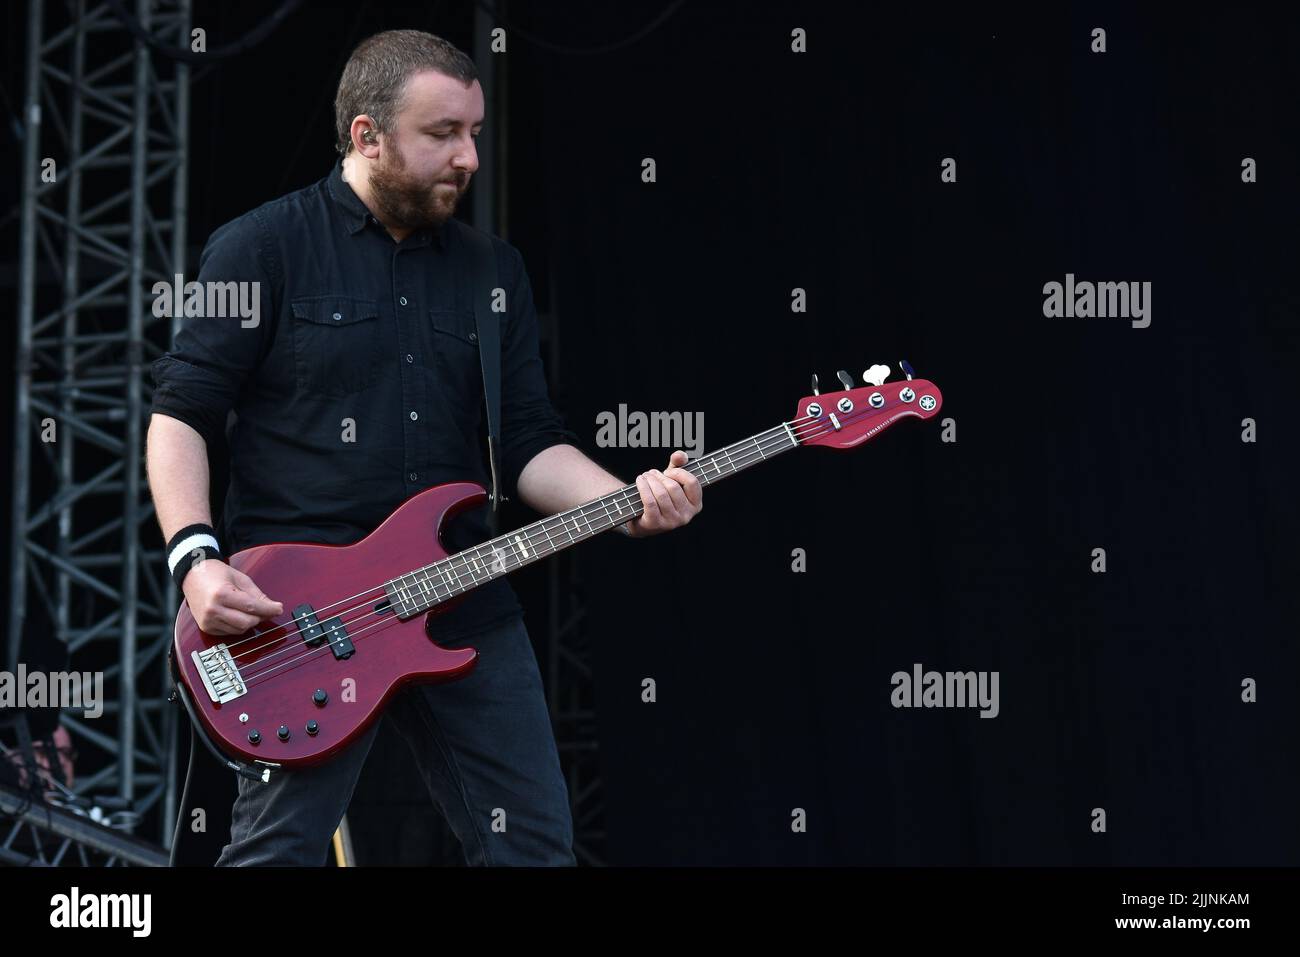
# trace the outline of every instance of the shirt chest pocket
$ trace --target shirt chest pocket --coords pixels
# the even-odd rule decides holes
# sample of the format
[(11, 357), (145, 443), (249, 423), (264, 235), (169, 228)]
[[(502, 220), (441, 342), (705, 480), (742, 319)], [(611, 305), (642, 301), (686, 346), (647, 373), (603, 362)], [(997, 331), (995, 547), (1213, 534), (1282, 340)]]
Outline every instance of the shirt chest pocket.
[(482, 379), (478, 339), (474, 314), (468, 311), (454, 310), (431, 310), (429, 314), (433, 334), (434, 356), (434, 370), (439, 390), (449, 412), (467, 434), (477, 429), (481, 418), (482, 390)]
[(382, 351), (378, 304), (373, 300), (335, 296), (295, 298), (291, 302), (293, 317), (293, 341), (297, 384), (300, 391), (331, 396), (351, 395), (373, 386), (380, 378)]

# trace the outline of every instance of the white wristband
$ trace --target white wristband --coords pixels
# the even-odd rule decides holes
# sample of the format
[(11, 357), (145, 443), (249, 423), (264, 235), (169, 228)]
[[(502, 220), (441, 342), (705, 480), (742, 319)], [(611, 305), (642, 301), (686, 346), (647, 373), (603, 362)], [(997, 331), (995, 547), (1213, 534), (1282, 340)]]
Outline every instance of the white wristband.
[(178, 563), (194, 549), (205, 546), (219, 552), (219, 545), (215, 537), (209, 534), (198, 533), (188, 536), (174, 546), (168, 557), (168, 572), (174, 575)]

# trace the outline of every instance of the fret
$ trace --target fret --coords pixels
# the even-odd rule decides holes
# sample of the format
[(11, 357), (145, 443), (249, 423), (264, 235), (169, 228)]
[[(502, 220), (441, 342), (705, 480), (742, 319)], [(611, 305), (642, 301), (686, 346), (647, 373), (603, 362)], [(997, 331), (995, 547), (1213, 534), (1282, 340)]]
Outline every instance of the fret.
[(501, 546), (508, 543), (502, 539), (495, 539), (492, 541), (499, 544), (493, 544), (492, 551), (492, 560), (491, 567), (493, 575), (506, 574), (509, 570), (507, 563), (509, 555), (506, 549)]
[(408, 613), (414, 609), (409, 609), (403, 599), (397, 586), (396, 579), (387, 582), (384, 587), (390, 606), (395, 609), (399, 615)]
[(546, 521), (544, 520), (539, 524), (544, 535), (546, 536), (548, 547), (552, 553), (557, 550), (555, 545), (550, 536), (549, 531), (546, 526)]
[(608, 504), (603, 498), (601, 502), (605, 515), (606, 520), (610, 523), (610, 527), (612, 527), (618, 523), (617, 519), (610, 516)]
[(460, 563), (454, 566), (454, 571), (461, 591), (467, 591), (472, 589), (481, 583), (475, 574), (473, 569), (469, 564), (467, 557), (461, 557)]
[(409, 591), (405, 582), (406, 575), (401, 575), (397, 580), (397, 588), (404, 604), (414, 607), (414, 601)]
[(431, 583), (429, 582), (427, 574), (423, 569), (419, 569), (411, 573), (420, 588), (421, 597), (416, 606), (420, 610), (427, 608), (436, 602), (438, 597), (435, 590), (432, 595), (433, 601), (430, 600)]
[(521, 535), (516, 533), (513, 539), (514, 543), (526, 559), (529, 555), (529, 552)]
[(533, 540), (536, 532), (538, 522), (521, 529), (524, 546), (527, 551), (527, 558), (530, 562), (539, 558), (544, 554), (542, 550), (540, 541), (536, 542)]
[(450, 591), (451, 595), (464, 591), (463, 584), (457, 571), (450, 558), (443, 560), (440, 564), (443, 569), (445, 574), (451, 580)]
[[(427, 576), (421, 568), (411, 573), (411, 577), (420, 589), (420, 597), (417, 599), (415, 607), (422, 610), (431, 604), (429, 600), (430, 583)], [(437, 598), (436, 591), (433, 598)]]
[(611, 497), (610, 501), (614, 504), (613, 524), (617, 525), (631, 517), (628, 512), (633, 509), (632, 501), (639, 501), (639, 493), (633, 498), (626, 489), (619, 491), (616, 497)]
[(756, 441), (754, 443), (758, 450), (763, 461), (766, 459), (766, 454), (763, 449), (761, 444)]
[(415, 573), (419, 576), (421, 593), (425, 595), (420, 604), (420, 609), (427, 609), (442, 601), (442, 596), (439, 596), (437, 587), (429, 578), (429, 572), (424, 568), (420, 568)]
[[(432, 582), (435, 589), (442, 588), (446, 593), (443, 598), (451, 598), (451, 583), (447, 579), (446, 573), (442, 571), (442, 562), (435, 562), (426, 568), (426, 574)], [(438, 576), (436, 580), (433, 578), (435, 572)]]

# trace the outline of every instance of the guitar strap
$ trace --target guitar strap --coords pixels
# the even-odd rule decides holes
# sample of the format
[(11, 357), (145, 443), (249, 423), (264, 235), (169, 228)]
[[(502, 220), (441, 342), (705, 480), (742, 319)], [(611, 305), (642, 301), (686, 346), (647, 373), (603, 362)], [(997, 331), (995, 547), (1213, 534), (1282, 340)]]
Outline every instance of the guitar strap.
[(502, 502), (507, 500), (501, 490), (498, 456), (501, 381), (500, 334), (500, 316), (492, 311), (493, 290), (498, 287), (498, 274), (496, 257), (490, 236), (457, 220), (470, 251), (473, 268), (473, 300), (487, 417), (489, 463), (492, 489), (490, 494), (491, 512), (495, 516)]

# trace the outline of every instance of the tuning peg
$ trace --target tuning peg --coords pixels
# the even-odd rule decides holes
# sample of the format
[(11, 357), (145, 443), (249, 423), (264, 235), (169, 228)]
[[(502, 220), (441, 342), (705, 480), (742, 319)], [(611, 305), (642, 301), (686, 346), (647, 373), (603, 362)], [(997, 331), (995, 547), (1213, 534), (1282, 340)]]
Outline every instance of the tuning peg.
[(878, 387), (884, 383), (888, 378), (890, 370), (888, 366), (877, 364), (864, 371), (863, 376), (864, 382)]
[(812, 374), (811, 380), (811, 384), (812, 390), (813, 395), (820, 395), (818, 384), (818, 378), (816, 374)]
[(914, 371), (912, 366), (905, 360), (900, 360), (899, 365), (909, 381), (913, 379)]
[(846, 370), (839, 370), (836, 374), (846, 390), (852, 390), (854, 386), (851, 376)]

